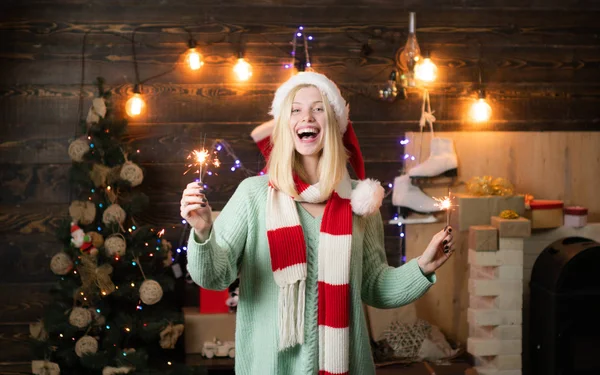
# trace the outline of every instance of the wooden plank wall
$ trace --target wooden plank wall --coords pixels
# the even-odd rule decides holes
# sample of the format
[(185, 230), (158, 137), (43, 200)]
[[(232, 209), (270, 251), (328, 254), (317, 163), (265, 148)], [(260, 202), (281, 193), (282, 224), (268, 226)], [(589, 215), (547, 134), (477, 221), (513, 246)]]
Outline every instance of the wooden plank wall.
[[(167, 227), (177, 225), (179, 193), (189, 178), (182, 176), (184, 155), (199, 144), (201, 134), (228, 139), (247, 167), (258, 170), (263, 162), (247, 135), (254, 126), (269, 118), (266, 114), (275, 88), (288, 76), (282, 65), (287, 62), (292, 33), (301, 24), (316, 38), (310, 47), (314, 67), (337, 81), (351, 106), (351, 114), (364, 153), (368, 174), (387, 183), (399, 174), (404, 149), (399, 142), (407, 131), (417, 131), (421, 104), (419, 92), (410, 92), (407, 101), (381, 102), (375, 98), (390, 72), (397, 49), (405, 43), (409, 9), (417, 12), (418, 38), (422, 48), (429, 49), (439, 68), (439, 81), (430, 88), (439, 130), (541, 131), (596, 130), (599, 118), (596, 108), (600, 102), (600, 53), (598, 46), (600, 3), (589, 0), (429, 0), (425, 1), (405, 0), (295, 0), (283, 2), (267, 0), (235, 0), (224, 2), (201, 0), (153, 0), (131, 4), (114, 0), (6, 0), (0, 6), (0, 184), (0, 350), (0, 362), (12, 370), (15, 364), (28, 362), (27, 325), (38, 318), (49, 299), (46, 293), (54, 278), (47, 267), (51, 256), (60, 249), (52, 233), (70, 201), (67, 148), (77, 129), (83, 41), (85, 33), (84, 114), (93, 96), (95, 76), (104, 76), (120, 109), (132, 88), (134, 77), (131, 36), (134, 31), (141, 80), (173, 68), (172, 72), (152, 80), (143, 87), (149, 109), (144, 117), (132, 122), (127, 142), (140, 151), (146, 175), (142, 188), (153, 202), (145, 217), (150, 224)], [(494, 121), (477, 129), (465, 122), (465, 109), (472, 99), (480, 60), (494, 110)], [(201, 46), (207, 63), (197, 75), (189, 72), (179, 62), (188, 40), (186, 26)], [(211, 181), (211, 202), (220, 209), (244, 175), (226, 172)], [(239, 84), (230, 76), (240, 37), (255, 71), (251, 84)], [(386, 228), (390, 263), (398, 263), (397, 228)], [(387, 200), (382, 212), (387, 219), (394, 213)], [(360, 50), (368, 42), (374, 52), (365, 57)]]
[[(489, 175), (506, 178), (514, 184), (516, 193), (530, 194), (539, 199), (561, 199), (568, 205), (581, 205), (589, 208), (588, 222), (600, 222), (600, 201), (598, 197), (598, 188), (600, 181), (600, 132), (438, 132), (436, 136), (453, 139), (459, 162), (459, 176), (451, 191), (455, 193), (466, 192), (464, 182), (475, 176)], [(467, 251), (468, 231), (456, 233), (458, 243), (456, 252), (449, 262), (438, 273), (439, 282), (423, 298), (416, 302), (417, 313), (421, 317), (437, 325), (454, 339), (464, 343), (468, 335), (467, 315), (468, 301), (468, 274)], [(407, 226), (406, 237), (407, 258), (417, 257), (428, 244), (431, 236), (445, 226), (445, 220), (442, 214), (439, 223), (412, 225)], [(406, 136), (410, 141), (405, 152), (416, 156), (422, 143), (423, 160), (429, 153), (430, 134), (407, 132)], [(425, 193), (434, 196), (444, 196), (448, 194), (448, 186), (423, 186)], [(408, 161), (407, 168), (417, 163)]]

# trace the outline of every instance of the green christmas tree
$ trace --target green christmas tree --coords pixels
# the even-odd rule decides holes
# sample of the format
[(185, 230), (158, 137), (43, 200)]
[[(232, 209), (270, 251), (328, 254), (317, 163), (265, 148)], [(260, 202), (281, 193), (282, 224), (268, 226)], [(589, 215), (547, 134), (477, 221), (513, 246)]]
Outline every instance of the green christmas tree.
[(82, 374), (191, 373), (189, 369), (177, 367), (175, 345), (183, 331), (183, 317), (174, 297), (175, 278), (172, 267), (171, 243), (161, 237), (160, 231), (136, 222), (134, 218), (148, 205), (148, 197), (136, 190), (143, 180), (143, 170), (136, 162), (134, 153), (128, 153), (122, 139), (127, 129), (127, 121), (114, 114), (110, 91), (105, 91), (103, 79), (98, 78), (96, 85), (99, 90), (86, 119), (82, 122), (83, 136), (70, 143), (69, 152), (73, 164), (69, 175), (73, 199), (69, 208), (69, 216), (56, 233), (64, 248), (52, 258), (51, 269), (59, 277), (52, 291), (52, 302), (47, 308), (41, 321), (31, 327), (34, 357), (40, 359), (31, 363), (34, 370), (41, 368), (37, 373), (54, 374), (58, 367), (63, 374)]

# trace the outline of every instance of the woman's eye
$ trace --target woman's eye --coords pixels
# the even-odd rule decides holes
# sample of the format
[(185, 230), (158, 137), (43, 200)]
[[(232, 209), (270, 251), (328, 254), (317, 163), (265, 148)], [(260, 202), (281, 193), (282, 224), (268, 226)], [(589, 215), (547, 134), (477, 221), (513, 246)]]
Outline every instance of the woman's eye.
[(292, 109), (292, 113), (297, 113), (301, 111), (298, 109)]
[(321, 112), (323, 111), (323, 108), (321, 108), (317, 107), (319, 108), (314, 108), (314, 111)]

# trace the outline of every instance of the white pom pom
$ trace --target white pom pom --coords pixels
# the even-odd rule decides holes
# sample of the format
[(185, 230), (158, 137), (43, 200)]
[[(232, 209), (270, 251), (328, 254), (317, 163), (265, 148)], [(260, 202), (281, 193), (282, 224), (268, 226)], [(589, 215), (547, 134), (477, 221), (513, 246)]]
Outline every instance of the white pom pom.
[(378, 211), (382, 204), (385, 192), (379, 181), (371, 179), (364, 180), (361, 180), (351, 193), (351, 205), (354, 213), (360, 216), (368, 216)]

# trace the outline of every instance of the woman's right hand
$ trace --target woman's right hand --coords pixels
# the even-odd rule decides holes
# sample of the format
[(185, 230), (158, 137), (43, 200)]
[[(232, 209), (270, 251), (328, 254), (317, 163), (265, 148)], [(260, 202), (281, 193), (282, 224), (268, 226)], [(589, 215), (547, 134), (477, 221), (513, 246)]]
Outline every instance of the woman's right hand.
[(182, 195), (180, 211), (181, 217), (187, 221), (194, 230), (200, 241), (205, 241), (209, 237), (212, 224), (212, 210), (204, 194), (203, 184), (199, 182), (194, 182), (188, 184)]

